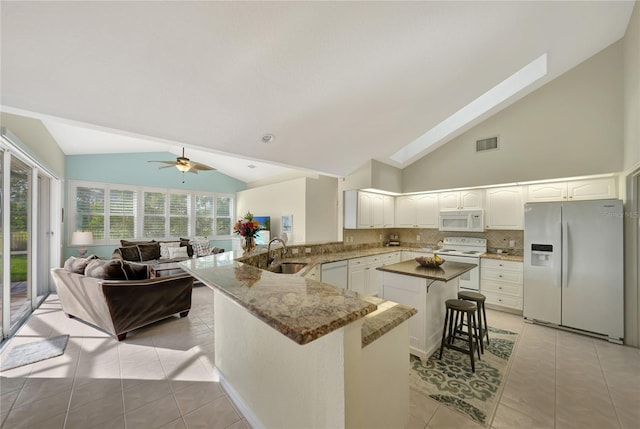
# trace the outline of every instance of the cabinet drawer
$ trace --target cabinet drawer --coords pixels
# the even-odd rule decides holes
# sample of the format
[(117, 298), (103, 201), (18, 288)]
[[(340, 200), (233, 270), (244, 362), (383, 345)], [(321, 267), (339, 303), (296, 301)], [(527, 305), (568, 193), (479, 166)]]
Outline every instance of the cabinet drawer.
[(523, 274), (522, 272), (502, 270), (498, 269), (486, 268), (481, 268), (481, 279), (486, 280), (491, 280), (503, 282), (508, 282), (517, 284), (522, 285), (523, 281)]
[(493, 268), (506, 270), (523, 272), (523, 263), (517, 261), (499, 260), (495, 259), (481, 258), (481, 268)]
[(490, 280), (483, 279), (480, 285), (481, 293), (487, 292), (504, 294), (517, 297), (522, 297), (522, 284), (507, 283)]
[(366, 258), (355, 258), (353, 259), (349, 259), (348, 262), (348, 267), (350, 268), (355, 267), (362, 266), (367, 264)]
[(483, 293), (486, 297), (486, 303), (499, 306), (507, 307), (519, 310), (522, 310), (522, 298), (494, 293), (488, 293)]
[(380, 255), (373, 255), (375, 256), (370, 256), (366, 258), (366, 263), (369, 265), (377, 265), (382, 263), (382, 256)]

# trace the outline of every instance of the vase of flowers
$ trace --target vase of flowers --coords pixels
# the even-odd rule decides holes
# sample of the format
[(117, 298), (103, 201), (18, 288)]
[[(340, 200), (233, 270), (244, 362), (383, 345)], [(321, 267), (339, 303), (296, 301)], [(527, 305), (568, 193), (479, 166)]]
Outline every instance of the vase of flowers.
[(252, 252), (256, 247), (256, 243), (255, 239), (261, 228), (261, 223), (253, 219), (253, 213), (247, 212), (243, 218), (238, 220), (234, 226), (234, 233), (243, 238), (242, 245), (243, 250), (248, 253)]

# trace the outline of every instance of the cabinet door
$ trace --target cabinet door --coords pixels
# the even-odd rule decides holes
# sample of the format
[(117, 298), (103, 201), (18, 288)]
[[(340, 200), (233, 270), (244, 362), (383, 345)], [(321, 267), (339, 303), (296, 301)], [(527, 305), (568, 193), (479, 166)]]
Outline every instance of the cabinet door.
[(556, 182), (552, 183), (547, 183), (531, 185), (528, 186), (528, 194), (527, 201), (530, 202), (559, 201), (565, 200), (567, 195), (567, 186), (566, 182)]
[(395, 226), (395, 198), (392, 196), (383, 196), (383, 227), (391, 227)]
[(524, 228), (523, 221), (524, 209), (523, 204), (522, 191), (522, 187), (507, 187), (503, 188), (494, 188), (486, 190), (486, 203), (485, 220), (487, 229), (500, 229), (521, 230)]
[(416, 217), (417, 225), (424, 228), (438, 228), (438, 215), (439, 213), (438, 198), (437, 194), (426, 194), (424, 195), (418, 195), (415, 197), (416, 201)]
[(458, 210), (460, 207), (460, 192), (447, 192), (438, 194), (439, 204), (439, 210)]
[(367, 266), (363, 264), (363, 265), (352, 268), (349, 268), (349, 290), (365, 294), (365, 288), (367, 281), (368, 271)]
[(365, 285), (365, 294), (372, 296), (377, 296), (382, 289), (382, 272), (377, 270), (376, 268), (384, 265), (383, 259), (381, 255), (376, 255), (368, 258), (367, 270), (367, 281)]
[(401, 227), (414, 227), (417, 225), (416, 218), (416, 200), (414, 196), (402, 196), (396, 198), (396, 226)]
[(587, 180), (573, 181), (567, 183), (567, 190), (568, 198), (572, 200), (604, 199), (613, 198), (617, 198), (616, 179), (612, 177), (611, 178), (591, 179)]
[(370, 227), (382, 228), (384, 224), (383, 222), (384, 212), (384, 205), (383, 196), (378, 194), (370, 194), (371, 208), (371, 213), (370, 217), (371, 221)]
[(366, 193), (362, 192), (358, 192), (358, 228), (368, 228), (373, 225), (372, 212), (373, 202), (371, 194)]
[(483, 209), (483, 194), (482, 190), (468, 190), (466, 191), (461, 191), (459, 199), (461, 209)]

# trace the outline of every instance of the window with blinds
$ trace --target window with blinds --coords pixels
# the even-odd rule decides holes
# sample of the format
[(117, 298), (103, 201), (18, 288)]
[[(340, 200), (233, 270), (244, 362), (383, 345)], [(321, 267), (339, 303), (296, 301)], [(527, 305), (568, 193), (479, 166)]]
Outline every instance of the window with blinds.
[(131, 190), (125, 190), (111, 189), (109, 192), (109, 237), (112, 239), (130, 239), (136, 237), (136, 221), (137, 205), (136, 192)]
[(166, 228), (166, 194), (161, 192), (144, 192), (144, 198), (143, 235), (144, 238), (164, 237)]
[(169, 237), (187, 237), (191, 235), (189, 229), (190, 217), (190, 195), (186, 194), (170, 194), (169, 199)]
[(69, 194), (71, 198), (69, 203), (70, 223), (75, 228), (70, 228), (69, 234), (76, 230), (92, 231), (95, 244), (117, 244), (120, 239), (175, 239), (179, 237), (207, 237), (211, 239), (226, 239), (232, 235), (234, 195), (200, 192), (167, 190), (145, 187), (101, 183), (81, 182), (71, 180)]
[(215, 212), (216, 214), (216, 235), (231, 235), (232, 222), (231, 215), (233, 207), (232, 206), (233, 202), (231, 197), (225, 196), (220, 196), (216, 198)]
[(73, 193), (75, 213), (75, 228), (70, 233), (74, 231), (88, 231), (92, 232), (94, 240), (100, 240), (105, 238), (105, 188), (78, 186)]
[[(210, 237), (214, 235), (213, 224), (214, 226), (214, 197), (209, 195), (195, 195), (195, 235), (198, 236)], [(217, 234), (221, 236), (225, 234)]]

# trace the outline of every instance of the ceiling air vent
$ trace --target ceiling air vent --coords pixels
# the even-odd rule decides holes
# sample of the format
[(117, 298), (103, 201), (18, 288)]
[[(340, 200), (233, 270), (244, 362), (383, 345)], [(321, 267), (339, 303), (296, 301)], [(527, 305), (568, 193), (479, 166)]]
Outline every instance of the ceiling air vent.
[(479, 152), (491, 150), (498, 149), (498, 137), (496, 136), (488, 138), (484, 139), (478, 140), (476, 142), (476, 152)]

